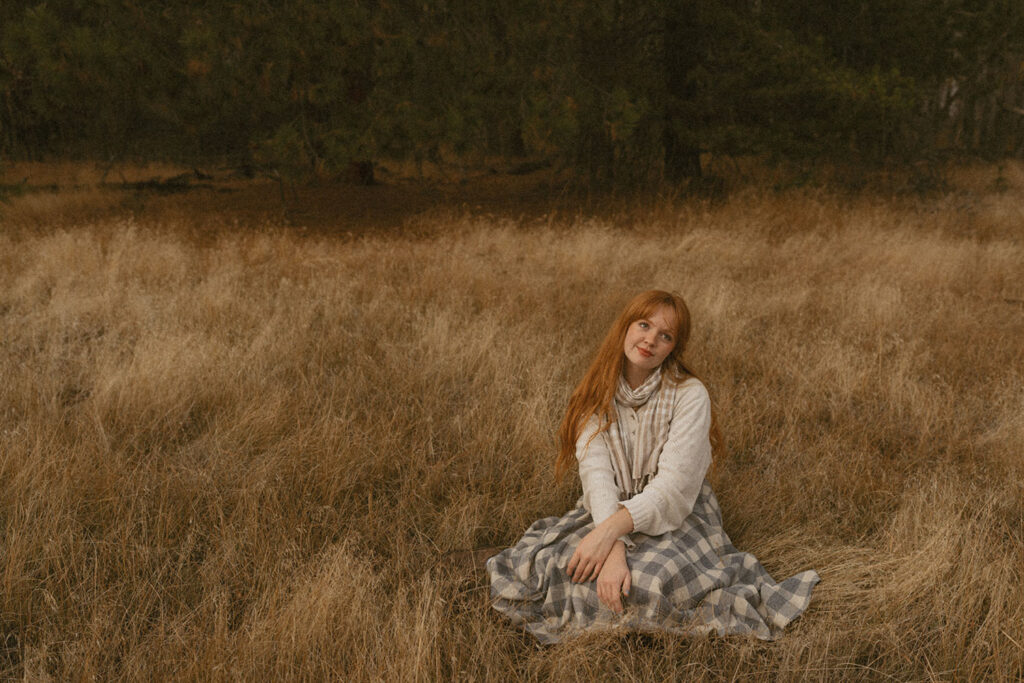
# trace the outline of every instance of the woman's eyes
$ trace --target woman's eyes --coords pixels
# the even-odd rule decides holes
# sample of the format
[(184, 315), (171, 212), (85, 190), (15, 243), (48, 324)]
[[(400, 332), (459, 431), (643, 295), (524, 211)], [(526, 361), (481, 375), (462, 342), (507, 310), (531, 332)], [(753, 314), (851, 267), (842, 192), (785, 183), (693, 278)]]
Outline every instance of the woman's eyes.
[[(642, 329), (646, 330), (650, 328), (650, 323), (641, 320), (636, 323)], [(667, 342), (672, 342), (672, 336), (667, 333), (662, 333), (658, 336)]]

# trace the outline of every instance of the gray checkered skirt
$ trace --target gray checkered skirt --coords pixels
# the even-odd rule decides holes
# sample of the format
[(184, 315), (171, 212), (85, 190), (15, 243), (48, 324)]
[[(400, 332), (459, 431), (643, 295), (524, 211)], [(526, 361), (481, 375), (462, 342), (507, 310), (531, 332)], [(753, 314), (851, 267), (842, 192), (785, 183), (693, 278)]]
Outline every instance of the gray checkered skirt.
[(590, 514), (581, 506), (562, 516), (541, 519), (530, 527), (516, 545), (487, 560), (494, 608), (535, 636), (542, 644), (554, 643), (585, 630), (599, 629), (672, 632), (686, 634), (752, 634), (767, 641), (779, 637), (786, 625), (799, 616), (809, 605), (812, 589), (820, 579), (814, 570), (803, 571), (777, 584), (753, 555), (736, 550), (723, 529), (719, 504), (709, 484), (705, 480), (692, 512), (679, 529), (656, 536), (632, 533), (635, 548), (626, 550), (632, 585), (622, 613), (617, 615), (599, 601), (595, 581), (573, 584), (564, 571), (576, 546), (594, 526)]

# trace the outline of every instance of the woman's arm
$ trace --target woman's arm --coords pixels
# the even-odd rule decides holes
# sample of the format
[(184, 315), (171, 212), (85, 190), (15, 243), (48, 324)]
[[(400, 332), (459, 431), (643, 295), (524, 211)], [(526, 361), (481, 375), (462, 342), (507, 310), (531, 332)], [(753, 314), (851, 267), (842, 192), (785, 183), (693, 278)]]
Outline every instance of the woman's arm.
[(585, 425), (577, 442), (576, 456), (578, 460), (583, 493), (583, 504), (591, 514), (596, 526), (577, 546), (566, 568), (568, 575), (576, 582), (592, 580), (597, 577), (617, 540), (632, 531), (633, 524), (628, 512), (619, 504), (619, 492), (615, 482), (611, 459), (604, 438), (597, 434), (599, 425), (597, 417), (591, 417)]
[(631, 576), (627, 562), (624, 544), (620, 541), (616, 541), (610, 551), (597, 579), (597, 593), (601, 602), (617, 613), (622, 612), (622, 597), (628, 597), (631, 582)]
[(677, 395), (668, 439), (658, 461), (658, 471), (642, 492), (621, 503), (630, 513), (635, 531), (650, 535), (657, 535), (680, 527), (692, 510), (711, 462), (711, 450), (709, 438), (711, 419), (711, 405), (707, 390), (699, 380), (689, 379), (681, 386)]
[(615, 477), (610, 454), (603, 436), (598, 434), (599, 423), (597, 416), (592, 416), (585, 424), (576, 445), (576, 455), (583, 492), (583, 504), (597, 525), (612, 515), (619, 509), (619, 492), (615, 482)]
[(622, 546), (623, 555), (625, 547), (619, 537), (633, 531), (633, 522), (626, 507), (620, 507), (613, 515), (598, 525), (586, 535), (576, 548), (567, 566), (567, 573), (574, 582), (583, 582), (592, 580), (598, 577), (613, 547)]

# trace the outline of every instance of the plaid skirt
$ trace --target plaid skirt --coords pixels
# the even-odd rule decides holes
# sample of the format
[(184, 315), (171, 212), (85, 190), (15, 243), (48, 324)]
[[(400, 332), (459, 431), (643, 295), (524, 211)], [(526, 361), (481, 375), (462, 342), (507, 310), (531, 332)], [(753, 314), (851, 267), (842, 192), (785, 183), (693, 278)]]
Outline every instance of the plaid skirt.
[(494, 607), (545, 644), (554, 643), (583, 630), (606, 629), (686, 633), (751, 634), (768, 641), (781, 636), (784, 627), (804, 611), (819, 577), (814, 570), (803, 571), (777, 584), (753, 555), (736, 550), (723, 529), (719, 504), (706, 480), (692, 511), (681, 528), (654, 537), (636, 533), (630, 536), (636, 547), (627, 551), (627, 562), (632, 576), (628, 598), (623, 598), (623, 613), (616, 614), (600, 602), (595, 581), (573, 584), (564, 571), (576, 546), (594, 526), (590, 514), (581, 506), (561, 517), (542, 518), (531, 526), (517, 544), (486, 561)]

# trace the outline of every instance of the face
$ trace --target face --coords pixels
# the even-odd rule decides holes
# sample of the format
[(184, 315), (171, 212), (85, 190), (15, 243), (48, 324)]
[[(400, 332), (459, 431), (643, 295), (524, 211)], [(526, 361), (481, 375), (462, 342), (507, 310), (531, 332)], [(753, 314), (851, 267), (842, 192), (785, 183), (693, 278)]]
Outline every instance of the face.
[(667, 357), (675, 347), (677, 323), (675, 311), (666, 306), (661, 306), (653, 311), (648, 317), (641, 318), (631, 323), (627, 330), (624, 343), (625, 365), (624, 369), (627, 379), (646, 379)]

